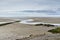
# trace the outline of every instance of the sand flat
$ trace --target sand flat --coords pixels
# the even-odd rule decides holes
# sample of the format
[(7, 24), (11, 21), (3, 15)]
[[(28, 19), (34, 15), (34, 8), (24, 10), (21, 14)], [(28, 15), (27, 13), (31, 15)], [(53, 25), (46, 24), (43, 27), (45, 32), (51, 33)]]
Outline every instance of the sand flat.
[[(22, 24), (18, 22), (14, 22), (16, 23), (6, 25), (4, 26), (0, 26), (0, 40), (14, 40), (19, 39), (25, 37), (27, 37), (32, 34), (33, 35), (39, 35), (50, 34), (52, 33), (47, 32), (48, 30), (56, 28), (54, 27), (50, 27), (42, 26), (38, 26), (28, 25)], [(35, 17), (35, 21), (37, 19), (39, 21), (45, 21), (41, 19), (43, 19), (48, 20), (44, 18), (38, 18), (40, 19), (36, 18)], [(52, 19), (49, 20), (49, 21), (50, 22)], [(46, 20), (45, 22), (47, 22)], [(7, 20), (7, 19), (6, 18), (6, 20)], [(56, 21), (55, 20), (55, 22), (56, 22)], [(60, 21), (59, 20), (59, 22), (60, 22)], [(52, 21), (52, 23), (53, 23), (53, 22)]]
[(48, 33), (46, 32), (50, 29), (54, 29), (53, 28), (41, 26), (31, 26), (22, 24), (16, 23), (12, 24), (10, 24), (5, 26), (1, 26), (0, 29), (0, 40), (9, 40), (14, 39), (12, 40), (19, 39), (25, 37), (26, 37), (32, 34), (35, 35), (40, 35), (46, 33)]
[(58, 17), (54, 18), (56, 17), (39, 17), (41, 18), (35, 17), (37, 18), (31, 18), (34, 19), (36, 21), (42, 22), (51, 23), (59, 23), (60, 25), (60, 18)]

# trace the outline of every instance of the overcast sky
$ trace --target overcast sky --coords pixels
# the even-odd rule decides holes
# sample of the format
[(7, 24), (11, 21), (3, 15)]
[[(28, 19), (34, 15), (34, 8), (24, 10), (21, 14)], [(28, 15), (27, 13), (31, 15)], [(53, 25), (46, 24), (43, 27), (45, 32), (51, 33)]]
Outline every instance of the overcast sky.
[(60, 0), (0, 0), (0, 10), (1, 14), (3, 12), (10, 12), (8, 11), (12, 12), (10, 11), (15, 11), (28, 10), (50, 10), (57, 11), (57, 13), (60, 13), (59, 10), (60, 12)]
[(0, 0), (0, 10), (8, 10), (6, 11), (11, 10), (18, 10), (31, 9), (44, 9), (44, 10), (48, 9), (52, 10), (59, 9), (60, 11), (59, 7), (60, 9), (60, 0)]

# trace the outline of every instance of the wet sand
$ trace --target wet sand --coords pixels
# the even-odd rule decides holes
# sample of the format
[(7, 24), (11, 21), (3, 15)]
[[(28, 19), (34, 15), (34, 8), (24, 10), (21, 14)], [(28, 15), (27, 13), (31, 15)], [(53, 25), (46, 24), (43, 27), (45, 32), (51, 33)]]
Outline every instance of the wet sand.
[[(25, 25), (25, 24), (22, 24), (18, 22), (16, 22), (12, 24), (8, 24), (8, 25), (0, 26), (0, 40), (16, 40), (17, 39), (17, 40), (20, 40), (21, 39), (21, 40), (34, 40), (35, 39), (35, 40), (44, 40), (40, 38), (42, 36), (44, 38), (46, 35), (54, 35), (52, 33), (47, 32), (48, 30), (50, 30), (50, 29), (54, 29), (55, 27), (46, 27), (46, 26), (33, 26), (33, 25)], [(35, 21), (52, 22), (53, 23), (54, 22), (54, 23), (60, 23), (60, 21), (59, 22), (57, 20), (60, 20), (58, 17), (56, 20), (54, 19), (54, 21), (53, 21), (53, 18), (51, 19), (48, 18), (48, 19), (45, 19), (45, 18), (32, 18), (35, 19)], [(28, 38), (29, 37), (29, 38), (32, 37), (31, 39), (22, 39), (26, 37)], [(12, 19), (9, 19), (9, 20), (8, 19), (5, 19), (5, 20), (8, 20), (9, 21), (9, 20), (12, 20), (15, 21), (15, 20)], [(40, 36), (37, 38), (37, 36)], [(49, 40), (51, 39), (51, 36)], [(4, 20), (4, 19), (3, 19)], [(44, 19), (44, 20), (43, 20)], [(49, 20), (48, 19), (49, 19)], [(55, 21), (55, 22), (54, 22)]]

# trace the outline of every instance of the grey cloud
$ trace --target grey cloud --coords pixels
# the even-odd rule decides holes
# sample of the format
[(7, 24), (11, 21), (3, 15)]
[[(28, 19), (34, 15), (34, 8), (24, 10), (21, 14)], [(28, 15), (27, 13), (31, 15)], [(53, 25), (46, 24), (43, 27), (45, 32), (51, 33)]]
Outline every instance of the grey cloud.
[(42, 13), (56, 13), (56, 11), (50, 10), (25, 10), (21, 12), (31, 12)]
[(49, 9), (54, 9), (60, 7), (60, 1), (58, 0), (0, 0), (0, 10), (14, 10), (27, 9), (42, 9), (40, 8), (44, 9), (42, 8), (46, 9), (44, 8)]
[(55, 4), (55, 5), (60, 3), (60, 2), (58, 2), (51, 0), (52, 1), (48, 0), (3, 0), (1, 1), (0, 2), (1, 4), (5, 4), (9, 5), (7, 4), (14, 5), (26, 5), (26, 4), (30, 5), (34, 4), (34, 5), (38, 4), (36, 5), (44, 5), (47, 4), (45, 5), (50, 4), (52, 5), (53, 4)]

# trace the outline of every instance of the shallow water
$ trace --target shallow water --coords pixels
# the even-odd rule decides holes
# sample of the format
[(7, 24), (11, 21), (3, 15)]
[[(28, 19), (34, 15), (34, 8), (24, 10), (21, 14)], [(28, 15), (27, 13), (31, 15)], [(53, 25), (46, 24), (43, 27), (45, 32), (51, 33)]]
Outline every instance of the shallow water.
[(27, 19), (25, 20), (21, 20), (21, 22), (19, 23), (26, 24), (42, 24), (40, 23), (45, 24), (49, 24), (53, 25), (60, 26), (60, 24), (56, 24), (50, 23), (38, 22), (39, 21), (35, 22), (32, 22), (35, 20), (31, 19)]

